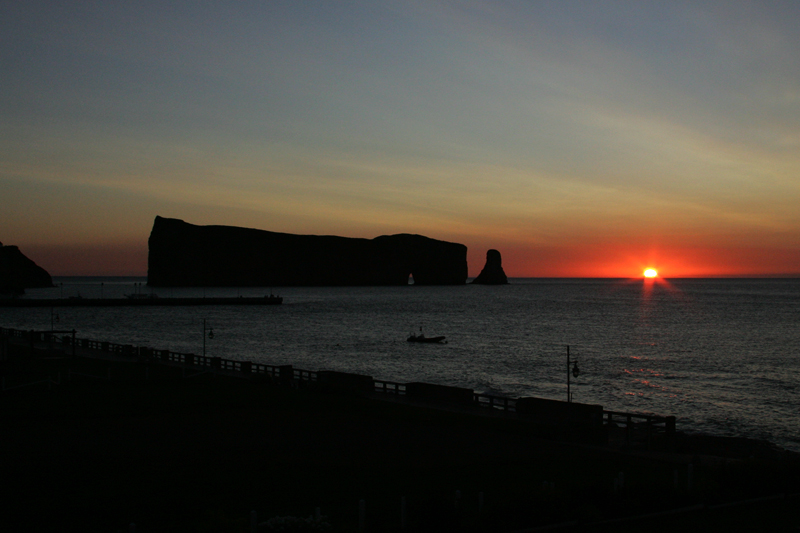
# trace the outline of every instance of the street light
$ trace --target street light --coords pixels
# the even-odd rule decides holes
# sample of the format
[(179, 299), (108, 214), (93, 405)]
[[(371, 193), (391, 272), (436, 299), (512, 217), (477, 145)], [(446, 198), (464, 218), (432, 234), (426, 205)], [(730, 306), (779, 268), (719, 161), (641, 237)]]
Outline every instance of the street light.
[(577, 379), (580, 374), (580, 371), (578, 367), (578, 362), (574, 361), (572, 364), (570, 361), (570, 355), (569, 346), (567, 346), (567, 386), (568, 402), (572, 402), (572, 396), (570, 390), (570, 374)]
[(210, 339), (214, 338), (213, 328), (211, 326), (207, 326), (206, 319), (203, 319), (203, 356), (206, 357), (206, 335)]

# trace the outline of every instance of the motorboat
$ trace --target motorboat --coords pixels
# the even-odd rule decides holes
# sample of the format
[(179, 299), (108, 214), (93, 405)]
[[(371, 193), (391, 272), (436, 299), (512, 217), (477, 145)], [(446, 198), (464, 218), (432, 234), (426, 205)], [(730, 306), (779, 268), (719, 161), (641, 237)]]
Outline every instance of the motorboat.
[(422, 333), (418, 334), (420, 335), (411, 334), (407, 339), (408, 342), (429, 343), (441, 343), (445, 342), (445, 336), (441, 336), (427, 337)]

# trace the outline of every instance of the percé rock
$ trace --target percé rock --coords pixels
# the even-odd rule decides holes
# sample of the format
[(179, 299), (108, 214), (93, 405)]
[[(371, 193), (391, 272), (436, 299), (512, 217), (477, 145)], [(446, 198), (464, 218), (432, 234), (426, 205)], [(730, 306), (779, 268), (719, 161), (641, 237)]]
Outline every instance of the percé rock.
[(5, 246), (0, 242), (0, 294), (22, 294), (26, 288), (52, 287), (53, 283), (49, 273), (23, 254), (17, 246)]
[(230, 226), (197, 226), (178, 220), (157, 216), (149, 239), (148, 286), (325, 286), (408, 285), (410, 275), (416, 285), (466, 285), (467, 274), (467, 247), (461, 244), (436, 240), (418, 235), (402, 234), (365, 239), (332, 236), (296, 235)]
[(485, 265), (479, 276), (471, 282), (475, 284), (497, 285), (504, 284), (508, 284), (508, 279), (502, 267), (502, 261), (500, 251), (493, 249), (487, 250)]

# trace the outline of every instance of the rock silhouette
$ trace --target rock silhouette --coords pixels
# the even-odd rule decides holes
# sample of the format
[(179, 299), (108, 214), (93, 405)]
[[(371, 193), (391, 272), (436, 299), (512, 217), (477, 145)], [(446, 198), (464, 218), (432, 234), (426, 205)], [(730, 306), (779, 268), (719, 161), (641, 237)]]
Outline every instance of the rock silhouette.
[(157, 216), (149, 239), (148, 284), (152, 286), (345, 286), (368, 285), (407, 285), (411, 275), (416, 285), (465, 285), (467, 276), (466, 246), (417, 235), (402, 234), (365, 239), (334, 236), (297, 235), (230, 226), (197, 226), (178, 220)]
[(53, 283), (49, 273), (23, 254), (17, 246), (5, 246), (0, 243), (0, 294), (22, 294), (26, 288), (52, 287)]
[(493, 249), (487, 250), (485, 265), (478, 277), (476, 277), (471, 283), (478, 284), (495, 285), (508, 284), (508, 279), (502, 267), (502, 261), (500, 251)]

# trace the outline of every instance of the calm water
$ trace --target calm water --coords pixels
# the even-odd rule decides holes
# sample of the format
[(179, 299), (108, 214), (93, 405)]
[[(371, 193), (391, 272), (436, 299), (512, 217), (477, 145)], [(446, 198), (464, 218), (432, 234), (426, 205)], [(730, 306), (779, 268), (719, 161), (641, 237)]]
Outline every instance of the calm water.
[[(214, 329), (214, 338), (206, 342), (206, 354), (314, 370), (327, 369), (354, 372), (398, 382), (421, 381), (462, 386), (495, 394), (566, 399), (566, 345), (582, 373), (571, 385), (575, 401), (601, 404), (607, 409), (677, 415), (679, 429), (766, 439), (800, 452), (800, 280), (674, 280), (651, 283), (640, 280), (514, 279), (509, 286), (314, 288), (275, 288), (285, 304), (265, 307), (115, 308), (0, 309), (0, 326), (28, 329), (49, 329), (53, 319), (56, 329), (77, 329), (79, 337), (195, 353), (203, 353), (203, 318)], [(28, 291), (27, 297), (115, 297), (136, 291), (151, 292), (137, 279), (62, 279), (58, 288)], [(270, 289), (163, 289), (155, 291), (159, 296), (264, 296)], [(427, 335), (447, 335), (448, 345), (421, 345), (405, 342), (406, 336), (422, 327)]]

